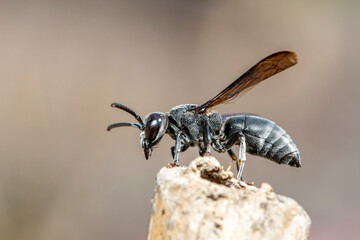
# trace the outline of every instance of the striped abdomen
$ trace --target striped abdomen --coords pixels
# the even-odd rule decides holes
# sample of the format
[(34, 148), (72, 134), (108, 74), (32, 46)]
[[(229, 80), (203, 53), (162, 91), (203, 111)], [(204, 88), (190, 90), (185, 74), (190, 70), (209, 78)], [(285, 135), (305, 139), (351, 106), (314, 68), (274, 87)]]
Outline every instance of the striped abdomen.
[(225, 121), (223, 130), (225, 135), (229, 139), (233, 138), (241, 132), (245, 136), (247, 152), (254, 155), (258, 155), (267, 158), (280, 164), (286, 164), (291, 166), (300, 167), (301, 163), (299, 152), (296, 146), (288, 134), (280, 127), (270, 120), (258, 116), (248, 115), (237, 115), (228, 117)]

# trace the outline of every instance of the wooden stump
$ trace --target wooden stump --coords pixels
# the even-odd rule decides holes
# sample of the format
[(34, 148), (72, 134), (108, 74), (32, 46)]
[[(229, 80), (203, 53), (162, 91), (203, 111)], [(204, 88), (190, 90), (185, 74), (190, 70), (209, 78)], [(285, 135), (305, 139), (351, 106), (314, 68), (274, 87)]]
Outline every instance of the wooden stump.
[(183, 240), (200, 239), (272, 239), (276, 240), (285, 239), (308, 239), (311, 221), (309, 217), (300, 205), (290, 198), (275, 194), (269, 184), (263, 184), (260, 189), (253, 186), (239, 187), (231, 172), (225, 171), (218, 161), (211, 157), (199, 157), (190, 163), (189, 167), (165, 167), (161, 169), (157, 176), (148, 235), (147, 240), (162, 239), (179, 239)]

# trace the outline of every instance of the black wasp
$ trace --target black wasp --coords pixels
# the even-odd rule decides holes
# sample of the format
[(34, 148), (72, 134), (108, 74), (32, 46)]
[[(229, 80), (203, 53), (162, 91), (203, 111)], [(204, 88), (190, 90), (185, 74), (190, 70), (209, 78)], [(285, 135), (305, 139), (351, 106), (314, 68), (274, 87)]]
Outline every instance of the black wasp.
[[(301, 162), (299, 152), (296, 146), (288, 134), (280, 127), (273, 122), (260, 116), (237, 114), (223, 115), (211, 110), (212, 107), (230, 101), (246, 90), (250, 89), (262, 81), (294, 65), (298, 62), (295, 52), (283, 51), (271, 55), (265, 58), (255, 65), (212, 99), (201, 105), (187, 104), (177, 106), (173, 108), (167, 113), (156, 112), (148, 114), (144, 120), (130, 108), (118, 103), (113, 103), (111, 106), (125, 111), (134, 116), (138, 123), (119, 122), (109, 125), (107, 129), (109, 131), (114, 128), (128, 126), (136, 127), (141, 131), (140, 136), (140, 143), (144, 151), (146, 160), (151, 156), (154, 146), (160, 142), (165, 133), (169, 134), (175, 141), (175, 145), (171, 149), (174, 165), (178, 165), (179, 161), (179, 153), (185, 151), (190, 146), (199, 148), (199, 154), (202, 156), (210, 154), (210, 145), (216, 152), (228, 152), (232, 159), (237, 162), (238, 178), (240, 181), (246, 159), (246, 151), (251, 154), (261, 156), (280, 164), (285, 164), (296, 167), (301, 167)], [(231, 149), (232, 145), (240, 145), (238, 158)]]

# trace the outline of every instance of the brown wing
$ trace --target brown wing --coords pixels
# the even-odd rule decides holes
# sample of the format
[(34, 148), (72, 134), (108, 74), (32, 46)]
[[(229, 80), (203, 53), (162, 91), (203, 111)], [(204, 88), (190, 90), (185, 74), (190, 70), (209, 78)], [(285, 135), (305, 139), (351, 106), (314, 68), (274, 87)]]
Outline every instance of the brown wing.
[(266, 79), (296, 64), (297, 62), (297, 57), (295, 53), (287, 51), (281, 51), (273, 54), (265, 58), (251, 68), (250, 69), (212, 99), (201, 105), (196, 108), (196, 111), (201, 112), (205, 112), (210, 108), (215, 106), (229, 101), (237, 97), (240, 93), (253, 87), (257, 84)]

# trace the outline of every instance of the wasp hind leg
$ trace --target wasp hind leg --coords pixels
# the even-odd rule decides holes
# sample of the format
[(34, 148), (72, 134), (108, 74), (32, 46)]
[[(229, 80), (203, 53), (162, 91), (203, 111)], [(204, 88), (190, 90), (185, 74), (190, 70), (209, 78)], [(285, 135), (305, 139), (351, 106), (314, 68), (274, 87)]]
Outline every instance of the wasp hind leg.
[[(237, 178), (239, 182), (240, 185), (242, 185), (240, 181), (243, 181), (242, 174), (244, 169), (246, 158), (246, 143), (245, 136), (244, 134), (240, 132), (241, 133), (236, 134), (229, 138), (226, 144), (225, 148), (228, 149), (227, 151), (231, 158), (235, 161), (236, 161), (237, 167)], [(231, 148), (231, 147), (236, 143), (239, 142), (239, 153), (238, 158)]]
[[(239, 181), (244, 181), (242, 177), (242, 174), (244, 170), (246, 159), (246, 145), (245, 136), (244, 134), (240, 132), (234, 136), (229, 138), (227, 142), (226, 143), (225, 148), (230, 156), (232, 160), (236, 161), (237, 178), (241, 187), (243, 184)], [(239, 142), (239, 157), (237, 157), (233, 150), (231, 148), (236, 142)]]
[(239, 173), (239, 166), (238, 159), (236, 155), (232, 149), (231, 149), (227, 150), (227, 151), (232, 160), (236, 162), (237, 173), (238, 171)]
[(239, 134), (239, 151), (238, 164), (240, 165), (239, 168), (237, 178), (240, 184), (240, 180), (242, 180), (243, 182), (242, 175), (244, 168), (246, 160), (246, 145), (245, 136), (243, 134)]

